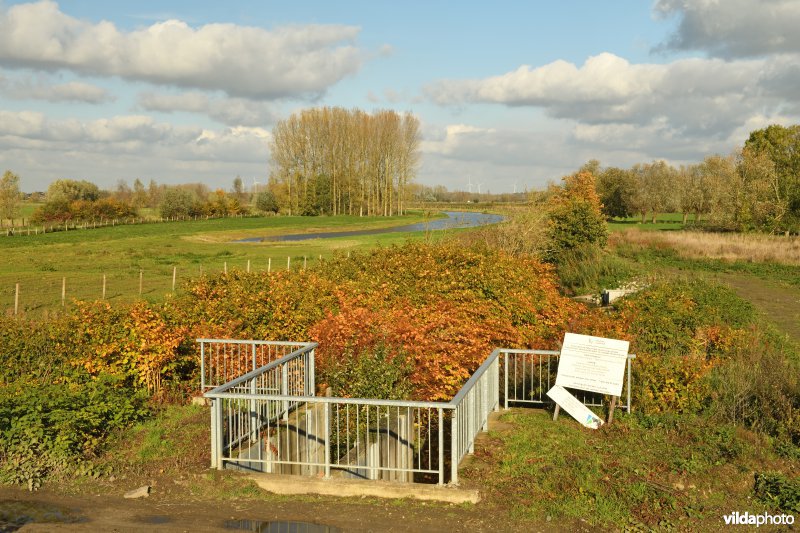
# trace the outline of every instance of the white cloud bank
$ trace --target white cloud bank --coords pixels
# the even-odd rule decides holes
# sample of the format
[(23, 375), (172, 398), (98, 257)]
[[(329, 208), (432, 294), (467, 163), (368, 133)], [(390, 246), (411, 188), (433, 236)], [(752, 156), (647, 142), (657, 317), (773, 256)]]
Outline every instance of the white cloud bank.
[(91, 84), (77, 81), (62, 83), (53, 83), (47, 79), (28, 76), (9, 78), (0, 74), (0, 94), (6, 97), (17, 100), (42, 100), (52, 102), (73, 102), (93, 104), (102, 104), (115, 99), (106, 89)]
[(267, 171), (269, 132), (261, 128), (236, 127), (211, 130), (195, 127), (181, 127), (157, 121), (148, 116), (130, 115), (86, 121), (75, 119), (52, 119), (39, 112), (0, 111), (0, 168), (13, 168), (21, 174), (23, 190), (44, 190), (52, 180), (62, 177), (91, 180), (103, 186), (109, 186), (119, 179), (154, 178), (160, 182), (173, 183), (203, 181), (213, 186), (228, 186), (236, 175), (264, 177)]
[(558, 61), (539, 67), (522, 66), (513, 72), (478, 80), (444, 80), (428, 86), (425, 90), (429, 98), (438, 104), (495, 103), (510, 106), (529, 106), (543, 108), (550, 116), (577, 121), (586, 124), (621, 124), (644, 125), (665, 121), (674, 130), (686, 133), (726, 137), (732, 129), (756, 112), (780, 112), (785, 106), (800, 103), (800, 93), (785, 91), (785, 77), (798, 75), (797, 64), (782, 57), (760, 60), (683, 59), (665, 64), (633, 64), (611, 53), (604, 53), (588, 58), (581, 67), (565, 61)]
[(155, 111), (167, 113), (178, 112), (188, 112), (206, 115), (216, 121), (229, 126), (266, 127), (277, 121), (277, 114), (269, 102), (258, 102), (241, 98), (214, 98), (204, 93), (197, 91), (193, 91), (179, 94), (149, 92), (138, 95), (138, 106), (147, 111)]
[(752, 57), (774, 54), (800, 52), (800, 3), (796, 0), (659, 0), (654, 7), (655, 14), (664, 18), (675, 16), (679, 17), (679, 23), (675, 32), (655, 50), (699, 50), (708, 52), (712, 56), (725, 58)]
[(39, 2), (12, 6), (0, 13), (0, 65), (46, 71), (68, 70), (79, 74), (150, 82), (154, 84), (204, 90), (220, 90), (232, 96), (266, 100), (288, 97), (318, 97), (339, 80), (358, 71), (363, 61), (363, 54), (353, 43), (360, 31), (358, 27), (339, 25), (309, 25), (285, 27), (272, 30), (228, 24), (210, 24), (194, 28), (182, 21), (170, 20), (129, 32), (122, 31), (109, 21), (96, 23), (80, 20), (63, 13), (55, 2), (44, 0)]

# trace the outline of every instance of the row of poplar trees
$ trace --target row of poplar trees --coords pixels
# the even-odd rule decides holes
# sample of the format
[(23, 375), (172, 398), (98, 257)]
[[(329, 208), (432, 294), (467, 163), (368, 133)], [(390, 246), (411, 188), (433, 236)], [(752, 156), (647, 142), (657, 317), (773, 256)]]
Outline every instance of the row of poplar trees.
[(419, 120), (410, 113), (400, 114), (389, 109), (372, 113), (335, 107), (307, 109), (293, 115), (275, 125), (271, 147), (272, 164), (269, 187), (282, 211), (292, 214), (316, 215), (321, 214), (348, 214), (388, 216), (404, 213), (409, 184), (413, 181), (419, 164), (420, 130)]

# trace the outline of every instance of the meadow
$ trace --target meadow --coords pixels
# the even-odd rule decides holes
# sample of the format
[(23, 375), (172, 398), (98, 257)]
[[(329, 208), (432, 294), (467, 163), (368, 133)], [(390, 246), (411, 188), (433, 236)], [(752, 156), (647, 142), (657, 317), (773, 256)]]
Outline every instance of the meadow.
[(0, 236), (0, 307), (6, 314), (13, 313), (16, 285), (20, 285), (19, 312), (35, 313), (60, 309), (63, 284), (66, 279), (66, 301), (102, 299), (105, 275), (106, 299), (113, 302), (130, 302), (140, 298), (140, 272), (141, 276), (141, 298), (150, 301), (161, 301), (172, 291), (173, 269), (176, 275), (176, 291), (180, 291), (188, 280), (204, 273), (211, 274), (231, 270), (247, 270), (249, 261), (251, 271), (281, 270), (303, 268), (335, 254), (367, 249), (380, 245), (386, 246), (411, 239), (442, 238), (441, 232), (394, 233), (292, 242), (236, 243), (239, 239), (289, 234), (376, 229), (420, 222), (442, 215), (421, 211), (415, 211), (403, 216), (371, 218), (343, 215), (320, 217), (248, 217), (137, 224), (34, 235)]
[[(523, 232), (526, 222), (541, 230), (542, 219), (533, 216), (478, 230), (364, 236), (293, 243), (234, 243), (240, 237), (394, 225), (426, 217), (422, 212), (401, 219), (273, 217), (161, 223), (1, 239), (5, 262), (0, 277), (25, 272), (32, 284), (53, 276), (53, 297), (0, 327), (0, 435), (10, 451), (5, 465), (0, 461), (0, 481), (78, 494), (86, 502), (98, 492), (120, 494), (123, 488), (155, 483), (154, 501), (171, 506), (175, 501), (280, 503), (280, 498), (257, 490), (236, 472), (208, 472), (209, 439), (207, 411), (185, 403), (197, 391), (197, 355), (195, 337), (312, 339), (321, 343), (317, 355), (320, 380), (353, 398), (367, 394), (355, 384), (367, 371), (404, 376), (402, 382), (388, 384), (387, 394), (410, 394), (415, 399), (448, 399), (493, 346), (556, 348), (564, 330), (631, 340), (631, 351), (638, 354), (633, 367), (634, 413), (619, 413), (614, 425), (592, 433), (565, 416), (555, 422), (542, 410), (514, 409), (476, 446), (474, 460), (463, 465), (461, 478), (466, 486), (479, 488), (488, 498), (469, 511), (521, 529), (547, 528), (552, 519), (567, 529), (711, 529), (733, 508), (752, 512), (800, 512), (800, 380), (797, 345), (759, 312), (759, 308), (704, 274), (719, 267), (777, 282), (788, 270), (798, 270), (756, 250), (776, 248), (776, 237), (741, 236), (750, 246), (725, 259), (686, 255), (692, 239), (724, 239), (729, 236), (665, 230), (682, 228), (681, 220), (639, 224), (633, 220), (615, 223), (643, 231), (615, 231), (607, 248), (573, 255), (575, 262), (552, 267), (532, 257), (509, 238), (486, 235), (487, 231), (536, 239), (537, 231)], [(100, 276), (115, 267), (129, 279), (108, 277), (111, 304), (83, 304), (37, 321), (38, 313), (59, 307), (60, 281), (65, 270), (92, 283), (87, 298), (97, 298)], [(604, 283), (622, 283), (635, 277), (646, 281), (642, 290), (606, 310), (585, 306), (566, 296), (570, 285), (597, 292)], [(404, 513), (440, 518), (441, 508), (402, 501), (391, 503)], [(144, 300), (128, 306), (137, 297), (139, 271), (159, 273), (160, 285), (149, 285), (146, 275)], [(170, 297), (172, 268), (179, 267), (179, 291)], [(347, 500), (316, 498), (314, 501), (348, 507)], [(30, 442), (40, 434), (43, 438), (32, 453)], [(221, 272), (227, 263), (228, 276), (197, 276)], [(391, 353), (390, 359), (377, 360), (374, 353)], [(117, 278), (125, 290), (110, 289)], [(264, 274), (271, 259), (274, 275)], [(286, 273), (286, 256), (294, 267)]]

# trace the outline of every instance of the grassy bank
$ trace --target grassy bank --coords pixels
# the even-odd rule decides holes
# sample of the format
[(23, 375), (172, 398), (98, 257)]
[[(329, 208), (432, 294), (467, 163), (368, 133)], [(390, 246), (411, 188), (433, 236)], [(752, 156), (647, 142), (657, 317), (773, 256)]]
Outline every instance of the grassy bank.
[(131, 225), (37, 235), (0, 238), (0, 252), (5, 260), (0, 265), (0, 308), (6, 313), (13, 311), (16, 284), (20, 283), (20, 311), (32, 313), (60, 309), (62, 286), (66, 277), (66, 298), (68, 305), (73, 299), (88, 300), (101, 299), (103, 292), (103, 275), (106, 279), (106, 299), (113, 302), (129, 302), (139, 298), (140, 276), (142, 271), (142, 297), (151, 301), (162, 301), (172, 288), (173, 267), (176, 271), (176, 287), (179, 291), (185, 281), (202, 273), (222, 272), (225, 268), (245, 270), (249, 260), (251, 270), (258, 271), (287, 269), (287, 257), (294, 269), (339, 252), (345, 252), (404, 242), (409, 239), (441, 238), (443, 231), (428, 235), (424, 232), (374, 235), (280, 243), (274, 242), (238, 243), (233, 241), (250, 237), (266, 237), (283, 234), (365, 230), (423, 222), (433, 215), (419, 211), (404, 216), (367, 218), (353, 216), (236, 218)]

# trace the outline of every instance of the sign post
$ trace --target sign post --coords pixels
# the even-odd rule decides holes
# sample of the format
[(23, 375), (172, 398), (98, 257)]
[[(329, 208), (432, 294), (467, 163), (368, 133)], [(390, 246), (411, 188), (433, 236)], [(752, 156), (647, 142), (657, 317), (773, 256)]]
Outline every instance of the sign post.
[[(587, 427), (597, 428), (601, 424), (596, 424), (589, 417), (590, 410), (565, 389), (571, 388), (612, 396), (609, 414), (609, 424), (612, 420), (617, 398), (621, 395), (628, 356), (629, 342), (621, 340), (566, 333), (560, 355), (555, 386), (547, 393), (556, 403), (555, 420), (560, 406)], [(580, 404), (581, 409), (574, 404)]]

